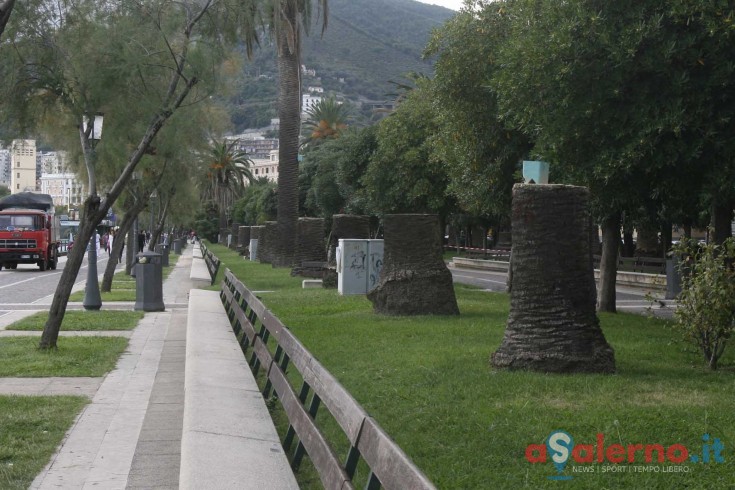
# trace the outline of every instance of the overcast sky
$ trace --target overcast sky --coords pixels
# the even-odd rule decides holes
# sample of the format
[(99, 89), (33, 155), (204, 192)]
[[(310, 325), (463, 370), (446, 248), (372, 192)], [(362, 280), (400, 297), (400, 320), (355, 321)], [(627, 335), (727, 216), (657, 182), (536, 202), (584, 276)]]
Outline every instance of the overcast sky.
[(454, 10), (459, 10), (463, 3), (463, 0), (418, 0), (424, 3), (438, 5)]

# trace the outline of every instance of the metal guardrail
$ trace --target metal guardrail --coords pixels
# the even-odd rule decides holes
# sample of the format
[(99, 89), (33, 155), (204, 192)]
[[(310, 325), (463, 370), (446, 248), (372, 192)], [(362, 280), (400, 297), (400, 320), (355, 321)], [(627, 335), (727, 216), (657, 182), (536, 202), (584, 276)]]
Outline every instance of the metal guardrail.
[[(263, 394), (267, 399), (274, 390), (288, 418), (290, 425), (282, 445), (287, 453), (296, 445), (290, 461), (293, 468), (298, 468), (304, 455), (308, 455), (317, 471), (324, 487), (328, 489), (351, 489), (358, 463), (362, 459), (370, 469), (366, 489), (405, 489), (418, 490), (435, 488), (433, 484), (349, 393), (299, 341), (228, 268), (222, 285), (221, 298), (241, 347), (254, 373), (264, 370), (267, 380)], [(320, 406), (326, 407), (349, 441), (350, 449), (343, 463), (316, 424), (315, 419)], [(285, 376), (288, 365), (294, 366), (304, 380), (298, 395)], [(274, 356), (268, 346), (269, 340), (275, 348)]]

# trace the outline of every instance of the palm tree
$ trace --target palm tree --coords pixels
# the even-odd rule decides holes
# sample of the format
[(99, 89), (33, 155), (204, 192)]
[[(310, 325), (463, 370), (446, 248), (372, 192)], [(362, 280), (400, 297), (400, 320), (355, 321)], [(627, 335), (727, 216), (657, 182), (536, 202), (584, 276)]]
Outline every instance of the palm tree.
[(245, 181), (253, 182), (253, 175), (249, 168), (252, 162), (245, 152), (237, 147), (238, 139), (228, 144), (225, 140), (219, 141), (213, 140), (208, 152), (204, 157), (203, 179), (200, 180), (200, 196), (203, 201), (212, 201), (217, 204), (220, 216), (220, 229), (227, 226), (226, 212), (233, 204), (236, 198), (240, 196), (245, 186)]
[(312, 8), (315, 4), (321, 13), (322, 33), (326, 30), (328, 14), (328, 0), (269, 0), (266, 18), (270, 20), (271, 32), (276, 41), (278, 57), (279, 85), (278, 113), (280, 121), (279, 138), (278, 217), (278, 238), (275, 250), (274, 265), (285, 267), (292, 265), (294, 260), (297, 233), (299, 196), (298, 189), (298, 157), (301, 104), (301, 86), (300, 75), (302, 34), (307, 34), (311, 23)]
[(308, 118), (304, 125), (304, 129), (308, 132), (304, 145), (332, 138), (338, 138), (347, 127), (347, 121), (349, 114), (349, 106), (336, 101), (332, 96), (330, 98), (321, 100), (306, 112)]

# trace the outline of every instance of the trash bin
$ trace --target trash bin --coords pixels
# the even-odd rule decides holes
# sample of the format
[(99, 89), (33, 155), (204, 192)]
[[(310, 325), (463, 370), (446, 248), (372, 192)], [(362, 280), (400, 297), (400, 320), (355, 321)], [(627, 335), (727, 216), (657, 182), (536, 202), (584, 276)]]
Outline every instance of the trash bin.
[(180, 255), (182, 254), (182, 239), (175, 239), (173, 242), (173, 250), (175, 254)]
[(161, 264), (163, 268), (169, 266), (169, 255), (170, 249), (169, 245), (163, 244), (159, 244), (155, 246), (155, 251), (161, 255)]
[(165, 307), (162, 296), (162, 265), (161, 263), (162, 255), (158, 253), (145, 251), (137, 254), (135, 267), (136, 271), (136, 300), (134, 310), (153, 312), (154, 311), (164, 311)]

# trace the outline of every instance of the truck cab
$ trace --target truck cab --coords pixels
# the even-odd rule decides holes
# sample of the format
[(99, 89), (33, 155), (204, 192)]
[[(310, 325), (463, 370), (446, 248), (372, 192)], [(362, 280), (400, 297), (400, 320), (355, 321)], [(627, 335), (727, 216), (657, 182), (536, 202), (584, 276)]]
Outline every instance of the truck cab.
[(0, 268), (15, 269), (19, 263), (36, 264), (43, 271), (56, 268), (58, 261), (59, 233), (59, 219), (50, 210), (15, 208), (17, 207), (3, 209), (0, 205)]

